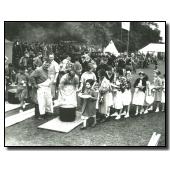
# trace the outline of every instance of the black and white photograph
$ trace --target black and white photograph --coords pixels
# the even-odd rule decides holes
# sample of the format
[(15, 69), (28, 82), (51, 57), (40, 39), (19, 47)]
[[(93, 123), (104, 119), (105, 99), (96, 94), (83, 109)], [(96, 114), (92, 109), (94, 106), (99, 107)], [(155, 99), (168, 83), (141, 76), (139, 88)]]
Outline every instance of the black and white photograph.
[(4, 105), (5, 109), (4, 118), (4, 147), (57, 147), (68, 148), (85, 147), (89, 148), (94, 147), (103, 147), (101, 148), (114, 147), (118, 148), (125, 147), (153, 148), (167, 147), (167, 124), (166, 87), (167, 83), (166, 74), (167, 57), (166, 52), (166, 21), (160, 21), (55, 21), (4, 21)]

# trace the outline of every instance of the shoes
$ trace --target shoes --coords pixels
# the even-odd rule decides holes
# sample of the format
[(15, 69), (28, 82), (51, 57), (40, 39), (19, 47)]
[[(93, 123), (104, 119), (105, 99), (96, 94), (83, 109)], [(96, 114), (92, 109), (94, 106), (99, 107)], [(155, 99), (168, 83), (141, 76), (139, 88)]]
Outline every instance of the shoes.
[(21, 109), (20, 108), (19, 113), (22, 113), (23, 111), (23, 109)]
[(147, 108), (144, 112), (144, 114), (147, 114), (148, 112)]
[(115, 113), (110, 115), (111, 117), (118, 116), (118, 113), (116, 111)]
[(143, 111), (140, 111), (140, 115), (143, 114)]
[(37, 117), (36, 118), (36, 119), (41, 120), (45, 119), (44, 118), (40, 116), (39, 116)]
[(26, 106), (25, 102), (22, 107), (24, 110)]
[(80, 130), (84, 130), (88, 128), (86, 127), (81, 127)]
[(159, 108), (157, 108), (155, 112), (159, 112)]
[(123, 117), (125, 118), (129, 118), (129, 114), (128, 113)]
[(141, 108), (140, 114), (143, 114), (144, 112), (143, 108), (142, 110)]
[(121, 115), (119, 115), (114, 119), (119, 120), (121, 117)]
[(120, 114), (123, 116), (127, 115), (126, 114), (125, 110), (123, 113)]
[(152, 111), (153, 110), (153, 106), (152, 105), (149, 109), (148, 107), (148, 111)]

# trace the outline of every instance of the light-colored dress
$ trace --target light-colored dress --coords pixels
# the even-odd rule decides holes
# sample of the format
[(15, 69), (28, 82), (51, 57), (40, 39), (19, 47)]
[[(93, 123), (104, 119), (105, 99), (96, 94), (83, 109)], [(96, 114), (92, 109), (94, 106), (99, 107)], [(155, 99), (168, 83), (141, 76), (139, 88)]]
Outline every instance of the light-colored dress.
[(123, 94), (121, 90), (120, 89), (121, 82), (120, 82), (118, 78), (115, 83), (118, 87), (119, 85), (119, 88), (114, 89), (114, 95), (113, 104), (113, 108), (118, 109), (122, 109), (123, 107)]
[(122, 93), (123, 105), (123, 106), (127, 106), (131, 104), (132, 98), (131, 88), (131, 84), (129, 80), (128, 82), (126, 78), (124, 86), (124, 92)]
[(155, 78), (153, 83), (155, 87), (158, 87), (155, 89), (154, 96), (155, 96), (154, 101), (159, 101), (160, 102), (161, 101), (162, 93), (161, 87), (162, 85), (162, 81), (160, 77), (156, 77), (158, 78)]
[(109, 113), (110, 109), (110, 106), (113, 104), (110, 99), (111, 99), (111, 92), (110, 94), (111, 89), (111, 85), (109, 80), (104, 77), (100, 85), (99, 92), (99, 99), (100, 97), (99, 101), (102, 97), (103, 98), (101, 103), (100, 101), (99, 104), (99, 112), (103, 114), (107, 115), (111, 114)]
[(154, 93), (152, 91), (153, 86), (148, 80), (146, 83), (145, 99), (145, 103), (144, 103), (146, 106), (151, 105), (154, 101)]
[(137, 105), (143, 106), (144, 105), (145, 97), (145, 92), (141, 89), (136, 87), (138, 86), (142, 86), (142, 80), (139, 80), (139, 82), (137, 86), (136, 85), (135, 90), (133, 96), (132, 104)]

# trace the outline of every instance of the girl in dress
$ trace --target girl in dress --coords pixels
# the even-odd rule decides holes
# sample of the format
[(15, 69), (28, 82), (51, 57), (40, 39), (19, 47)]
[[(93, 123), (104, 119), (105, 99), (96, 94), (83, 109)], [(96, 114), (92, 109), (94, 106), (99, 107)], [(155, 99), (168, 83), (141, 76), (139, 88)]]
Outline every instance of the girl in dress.
[(99, 87), (100, 85), (99, 90), (99, 111), (102, 116), (100, 117), (104, 117), (101, 120), (101, 122), (105, 122), (109, 116), (110, 114), (110, 107), (112, 104), (110, 100), (111, 85), (109, 80), (106, 77), (106, 75), (105, 70), (102, 69), (98, 71), (99, 81)]
[(165, 110), (165, 74), (163, 75), (162, 84), (162, 96), (161, 100), (162, 106), (162, 112), (166, 111)]
[(93, 119), (93, 124), (90, 126), (95, 127), (96, 123), (96, 102), (98, 95), (95, 91), (96, 90), (92, 89), (94, 82), (94, 80), (89, 79), (87, 80), (86, 81), (86, 86), (83, 94), (88, 95), (89, 95), (89, 98), (83, 99), (82, 114), (81, 119), (82, 117), (83, 123), (83, 127), (82, 125), (81, 130), (83, 130), (87, 128), (87, 120), (92, 117)]
[(125, 89), (124, 83), (125, 79), (123, 76), (123, 70), (119, 70), (117, 73), (117, 79), (116, 77), (115, 88), (113, 85), (113, 90), (114, 94), (112, 95), (114, 96), (113, 101), (113, 107), (116, 111), (115, 113), (111, 115), (112, 117), (115, 116), (117, 117), (115, 119), (119, 120), (121, 118), (121, 114), (123, 107), (123, 97), (122, 93)]
[(145, 76), (144, 72), (140, 71), (142, 72), (139, 72), (139, 78), (137, 78), (134, 84), (135, 92), (134, 92), (132, 104), (136, 105), (136, 111), (135, 115), (138, 115), (140, 109), (140, 114), (144, 113), (143, 112), (143, 107), (145, 99), (146, 84), (146, 80), (144, 78), (144, 74)]
[(162, 89), (162, 81), (160, 77), (161, 73), (159, 70), (155, 70), (154, 73), (154, 80), (153, 85), (154, 83), (154, 90), (153, 88), (154, 94), (154, 100), (156, 105), (156, 109), (155, 112), (159, 112), (159, 108), (161, 100), (162, 94), (161, 87)]
[(131, 73), (132, 72), (128, 71), (126, 73), (126, 78), (124, 84), (124, 89), (122, 94), (123, 96), (122, 95), (123, 103), (123, 109), (124, 111), (122, 115), (125, 115), (125, 118), (128, 118), (129, 117), (129, 113), (131, 101), (132, 100), (131, 87)]
[(154, 103), (154, 98), (152, 90), (153, 86), (153, 84), (152, 86), (149, 80), (149, 77), (145, 74), (144, 80), (145, 78), (146, 82), (146, 86), (145, 97), (144, 110), (144, 114), (147, 114), (150, 109), (151, 111), (153, 106), (152, 105), (153, 101)]
[(23, 111), (25, 108), (25, 100), (27, 99), (28, 95), (28, 83), (29, 79), (27, 74), (26, 76), (25, 69), (25, 67), (21, 66), (20, 65), (19, 72), (16, 76), (17, 91), (16, 96), (17, 97), (18, 97), (20, 102), (20, 106), (21, 108), (19, 112), (23, 112)]

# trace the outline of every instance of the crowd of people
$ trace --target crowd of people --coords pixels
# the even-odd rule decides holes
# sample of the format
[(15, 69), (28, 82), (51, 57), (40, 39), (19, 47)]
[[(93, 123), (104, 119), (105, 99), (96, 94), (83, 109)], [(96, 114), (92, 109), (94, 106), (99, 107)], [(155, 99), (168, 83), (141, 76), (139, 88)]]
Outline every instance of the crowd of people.
[[(35, 118), (42, 119), (46, 113), (54, 113), (53, 106), (69, 106), (81, 111), (81, 118), (83, 121), (83, 125), (80, 129), (86, 129), (88, 125), (88, 119), (93, 118), (93, 122), (90, 126), (95, 127), (98, 122), (101, 123), (106, 121), (113, 117), (117, 120), (123, 117), (126, 118), (130, 117), (130, 109), (133, 104), (135, 107), (135, 115), (142, 114), (147, 114), (149, 110), (154, 110), (155, 112), (164, 111), (165, 107), (165, 74), (161, 78), (161, 73), (158, 69), (158, 58), (148, 54), (146, 55), (133, 53), (129, 56), (122, 54), (117, 57), (109, 53), (105, 54), (98, 52), (90, 52), (85, 48), (74, 48), (70, 45), (68, 45), (68, 49), (63, 51), (64, 47), (63, 43), (50, 45), (47, 46), (42, 43), (35, 43), (34, 45), (22, 44), (22, 49), (20, 42), (15, 42), (13, 50), (13, 63), (8, 65), (8, 60), (6, 56), (5, 61), (5, 78), (7, 86), (13, 83), (17, 85), (17, 90), (16, 95), (19, 99), (21, 106), (20, 112), (24, 111), (26, 101), (31, 101), (35, 107)], [(154, 81), (151, 82), (147, 74), (141, 71), (136, 73), (137, 68), (146, 68), (150, 63), (154, 63), (155, 65), (153, 72)], [(132, 76), (137, 73), (139, 76), (135, 81), (135, 83), (132, 83)], [(68, 53), (71, 48), (75, 52), (71, 54)], [(153, 104), (155, 104), (156, 108), (153, 108)]]

